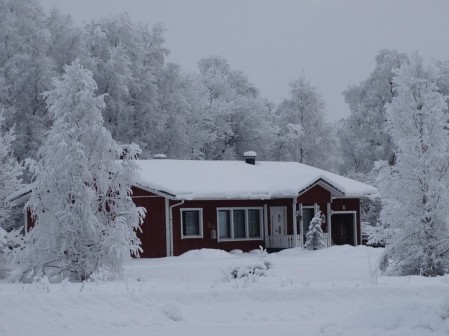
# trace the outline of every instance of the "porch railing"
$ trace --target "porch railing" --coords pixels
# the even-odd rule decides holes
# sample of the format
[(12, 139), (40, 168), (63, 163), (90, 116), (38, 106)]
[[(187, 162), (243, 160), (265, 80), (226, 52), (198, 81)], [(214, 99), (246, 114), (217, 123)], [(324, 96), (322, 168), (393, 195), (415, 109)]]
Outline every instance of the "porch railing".
[[(291, 248), (295, 247), (295, 236), (293, 235), (285, 235), (283, 236), (268, 236), (266, 242), (266, 247), (269, 248)], [(332, 245), (330, 233), (324, 233), (324, 242), (326, 247), (330, 247)], [(303, 243), (302, 235), (297, 235), (296, 238), (297, 242), (296, 246), (299, 247), (303, 247), (304, 241)]]

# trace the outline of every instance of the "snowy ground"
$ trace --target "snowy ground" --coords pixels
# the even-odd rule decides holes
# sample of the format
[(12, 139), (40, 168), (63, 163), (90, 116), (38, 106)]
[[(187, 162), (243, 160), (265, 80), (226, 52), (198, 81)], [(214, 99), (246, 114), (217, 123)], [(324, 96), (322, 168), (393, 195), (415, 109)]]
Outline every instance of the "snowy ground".
[(0, 283), (0, 335), (59, 335), (227, 335), (398, 335), (417, 336), (449, 334), (449, 276), (428, 279), (420, 277), (380, 277), (375, 271), (380, 249), (343, 246), (314, 252), (294, 249), (268, 255), (272, 266), (265, 275), (239, 279), (230, 279), (228, 270), (237, 266), (261, 264), (261, 258), (254, 254), (232, 255), (222, 251), (212, 250), (192, 251), (180, 257), (157, 259), (136, 260), (128, 267), (126, 280), (113, 282), (98, 281), (84, 284), (32, 284), (28, 285)]

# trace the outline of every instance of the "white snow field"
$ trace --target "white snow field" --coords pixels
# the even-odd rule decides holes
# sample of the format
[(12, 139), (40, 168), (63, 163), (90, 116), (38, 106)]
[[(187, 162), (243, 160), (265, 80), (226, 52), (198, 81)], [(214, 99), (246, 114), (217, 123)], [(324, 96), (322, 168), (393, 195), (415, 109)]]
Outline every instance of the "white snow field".
[(232, 254), (217, 250), (203, 250), (191, 251), (179, 257), (135, 260), (128, 266), (125, 281), (93, 281), (85, 284), (75, 283), (49, 284), (44, 282), (23, 285), (0, 282), (0, 336), (31, 335), (59, 336), (64, 335), (188, 335), (275, 335), (392, 335), (417, 336), (449, 334), (449, 276), (431, 278), (413, 277), (382, 277), (376, 272), (378, 256), (383, 250), (366, 247), (335, 246), (331, 248), (315, 251), (292, 249), (267, 255), (271, 265), (264, 275), (253, 275), (238, 279), (231, 279), (230, 269), (254, 265), (265, 266), (262, 255), (254, 253)]

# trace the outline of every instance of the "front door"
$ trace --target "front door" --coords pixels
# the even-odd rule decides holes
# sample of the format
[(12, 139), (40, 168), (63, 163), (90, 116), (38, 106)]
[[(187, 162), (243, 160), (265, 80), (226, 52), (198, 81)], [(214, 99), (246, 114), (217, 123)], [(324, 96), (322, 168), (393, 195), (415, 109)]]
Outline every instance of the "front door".
[(337, 214), (333, 213), (331, 219), (332, 240), (334, 245), (344, 245), (346, 244), (355, 246), (355, 214), (351, 213), (347, 213)]
[(287, 235), (287, 207), (270, 207), (270, 215), (271, 231), (271, 235), (274, 236), (282, 236)]

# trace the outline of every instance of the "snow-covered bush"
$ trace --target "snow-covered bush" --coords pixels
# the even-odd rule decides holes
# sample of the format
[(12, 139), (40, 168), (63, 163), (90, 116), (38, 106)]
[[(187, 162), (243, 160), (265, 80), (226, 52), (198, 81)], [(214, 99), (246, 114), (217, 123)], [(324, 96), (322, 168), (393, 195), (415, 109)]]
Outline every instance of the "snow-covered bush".
[(247, 278), (251, 278), (263, 276), (266, 276), (266, 272), (273, 267), (271, 260), (268, 258), (268, 254), (266, 250), (261, 245), (258, 249), (253, 250), (249, 252), (258, 256), (258, 260), (251, 261), (247, 263), (242, 263), (238, 265), (229, 268), (224, 274), (224, 280)]
[(321, 226), (322, 221), (321, 216), (321, 212), (318, 212), (311, 221), (309, 225), (309, 229), (306, 235), (306, 241), (304, 245), (304, 248), (310, 250), (317, 250), (325, 247), (324, 239), (324, 235)]
[(268, 260), (260, 260), (258, 261), (254, 261), (230, 267), (226, 273), (229, 279), (233, 279), (250, 278), (255, 277), (266, 276), (266, 272), (273, 266)]

